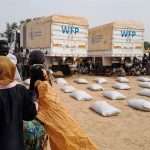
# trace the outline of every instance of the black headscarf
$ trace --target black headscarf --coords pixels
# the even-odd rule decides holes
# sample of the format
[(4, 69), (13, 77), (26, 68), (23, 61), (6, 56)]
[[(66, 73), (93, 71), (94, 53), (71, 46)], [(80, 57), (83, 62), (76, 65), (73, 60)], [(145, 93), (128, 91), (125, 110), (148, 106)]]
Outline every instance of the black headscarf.
[(43, 75), (43, 71), (41, 70), (45, 69), (44, 65), (40, 64), (36, 64), (32, 66), (30, 70), (30, 79), (31, 77), (30, 86), (30, 90), (34, 90), (34, 86), (36, 81), (39, 80), (44, 81), (45, 79)]
[(32, 51), (29, 56), (29, 64), (30, 66), (36, 64), (44, 64), (45, 60), (45, 56), (44, 55), (41, 51), (37, 50), (33, 51)]
[(0, 40), (0, 55), (3, 56), (4, 56), (8, 55), (9, 51), (9, 49), (8, 42), (5, 40)]

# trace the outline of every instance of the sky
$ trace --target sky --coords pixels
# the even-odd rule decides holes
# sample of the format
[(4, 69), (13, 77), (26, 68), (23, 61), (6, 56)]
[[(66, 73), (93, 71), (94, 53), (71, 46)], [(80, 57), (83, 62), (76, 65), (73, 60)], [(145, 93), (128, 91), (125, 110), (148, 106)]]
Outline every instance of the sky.
[(150, 41), (150, 15), (149, 11), (150, 1), (148, 0), (1, 0), (0, 9), (0, 32), (1, 32), (5, 30), (6, 22), (19, 22), (28, 18), (44, 16), (48, 16), (54, 14), (68, 15), (79, 16), (87, 18), (89, 22), (90, 27), (92, 27), (100, 25), (111, 22), (111, 21), (120, 20), (132, 20), (139, 21), (143, 23), (144, 23), (145, 29), (145, 40)]

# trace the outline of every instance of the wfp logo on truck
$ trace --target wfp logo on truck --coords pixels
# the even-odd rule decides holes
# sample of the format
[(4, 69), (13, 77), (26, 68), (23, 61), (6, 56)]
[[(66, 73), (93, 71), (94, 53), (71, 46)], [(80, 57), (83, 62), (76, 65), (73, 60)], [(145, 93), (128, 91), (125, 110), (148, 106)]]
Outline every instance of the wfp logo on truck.
[(79, 27), (71, 26), (67, 25), (69, 26), (65, 25), (62, 25), (61, 28), (63, 34), (76, 34), (80, 32), (80, 31)]
[(136, 32), (133, 30), (125, 29), (127, 30), (121, 30), (121, 37), (123, 37), (127, 39), (127, 40), (131, 40), (132, 38), (136, 36)]

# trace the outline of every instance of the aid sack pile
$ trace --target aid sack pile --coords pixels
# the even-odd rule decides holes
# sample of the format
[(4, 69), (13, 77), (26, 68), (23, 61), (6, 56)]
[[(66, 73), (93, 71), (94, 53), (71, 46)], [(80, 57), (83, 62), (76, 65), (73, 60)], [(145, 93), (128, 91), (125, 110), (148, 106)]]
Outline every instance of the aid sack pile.
[(95, 79), (96, 83), (100, 84), (104, 84), (108, 82), (107, 81), (105, 78), (97, 78)]
[(96, 84), (91, 84), (88, 88), (89, 90), (96, 91), (102, 91), (103, 89), (103, 87), (99, 84), (98, 84), (94, 83)]
[(126, 98), (126, 96), (117, 91), (105, 91), (103, 92), (103, 96), (104, 96), (112, 100), (122, 100)]
[(108, 117), (112, 116), (117, 115), (121, 112), (120, 110), (116, 108), (104, 101), (96, 101), (90, 108), (94, 111), (103, 116)]
[(93, 97), (84, 91), (80, 90), (75, 90), (77, 91), (73, 91), (70, 95), (72, 97), (76, 99), (77, 100), (82, 101), (91, 100), (92, 98)]
[(78, 79), (76, 79), (75, 82), (79, 84), (88, 84), (88, 81), (86, 79), (80, 78)]
[(65, 93), (72, 93), (75, 89), (73, 86), (69, 85), (65, 85), (61, 87), (61, 90)]
[(140, 82), (139, 85), (140, 87), (145, 88), (150, 88), (150, 82)]
[(128, 106), (129, 106), (136, 109), (144, 111), (150, 111), (150, 102), (144, 99), (130, 99), (132, 100), (128, 100)]
[(130, 86), (126, 83), (115, 83), (112, 87), (116, 89), (125, 90), (129, 90), (130, 88)]
[(140, 91), (139, 94), (139, 95), (144, 96), (150, 97), (150, 89), (144, 89)]
[(69, 85), (68, 84), (68, 82), (63, 78), (58, 78), (57, 77), (56, 82), (58, 85), (59, 86)]
[(128, 83), (129, 81), (127, 78), (123, 77), (118, 77), (116, 80), (119, 82), (124, 83)]
[(142, 77), (137, 77), (137, 80), (143, 82), (150, 82), (150, 78), (144, 77), (140, 76)]

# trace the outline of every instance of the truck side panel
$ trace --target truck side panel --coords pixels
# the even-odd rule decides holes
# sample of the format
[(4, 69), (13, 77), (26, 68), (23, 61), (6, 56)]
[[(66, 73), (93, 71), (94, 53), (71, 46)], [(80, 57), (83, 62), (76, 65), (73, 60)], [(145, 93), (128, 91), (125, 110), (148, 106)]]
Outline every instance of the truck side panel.
[(113, 24), (107, 24), (105, 25), (93, 28), (89, 30), (89, 49), (88, 54), (92, 56), (105, 56), (110, 55), (112, 47), (112, 38), (113, 28)]
[(51, 16), (47, 17), (44, 17), (32, 20), (24, 25), (26, 30), (22, 30), (24, 36), (20, 36), (23, 38), (25, 45), (24, 48), (33, 49), (44, 49), (48, 56), (58, 56), (68, 57), (66, 56), (73, 57), (83, 57), (87, 56), (88, 44), (88, 22), (85, 18), (70, 16)]
[(132, 28), (134, 27), (114, 27), (113, 34), (113, 38), (112, 42), (113, 47), (112, 52), (113, 54), (111, 55), (118, 57), (118, 56), (129, 57), (139, 56), (143, 56), (144, 50), (144, 28), (138, 29), (136, 27)]
[(41, 20), (39, 21), (32, 21), (26, 24), (26, 48), (35, 49), (46, 48), (50, 48), (50, 21), (45, 20)]
[(21, 33), (20, 36), (20, 46), (24, 48), (26, 48), (26, 25), (24, 23), (21, 27), (20, 32)]
[(51, 33), (52, 31), (51, 38), (51, 50), (50, 55), (53, 56), (67, 56), (82, 57), (87, 56), (88, 42), (88, 26), (74, 25), (67, 24), (61, 23), (55, 23), (55, 22), (51, 24)]
[(106, 25), (100, 26), (89, 30), (89, 56), (93, 56), (112, 57), (126, 57), (143, 56), (144, 50), (144, 26), (142, 23), (133, 21), (116, 21)]

